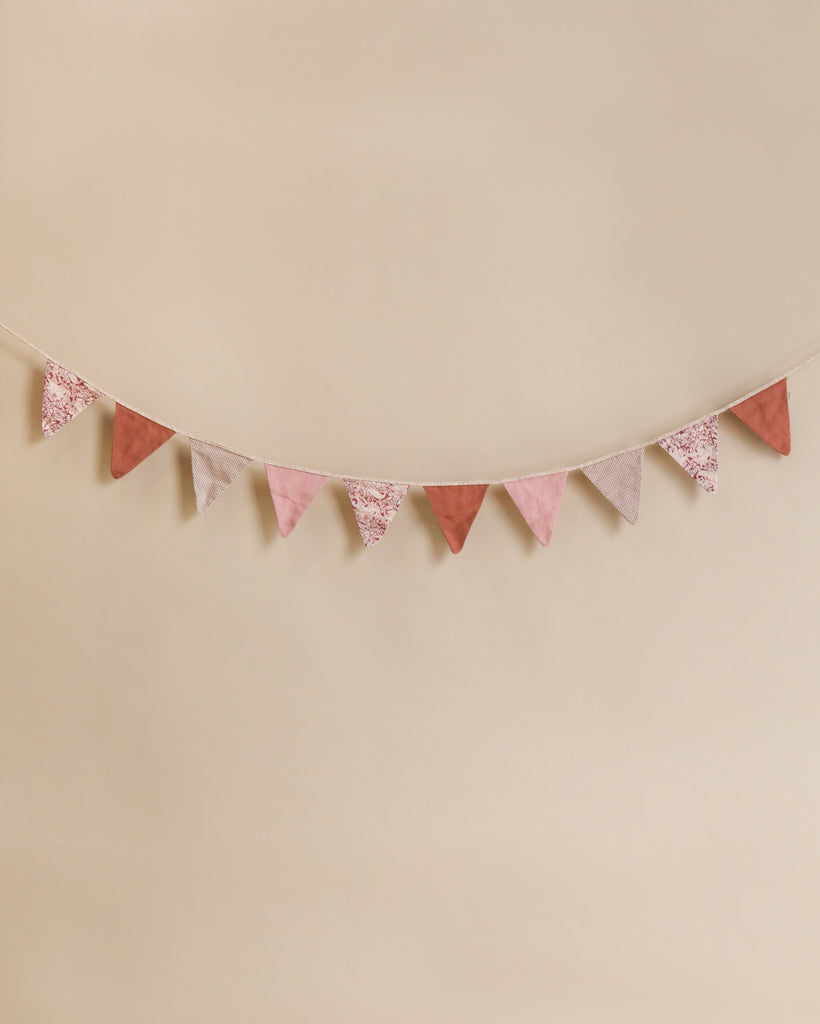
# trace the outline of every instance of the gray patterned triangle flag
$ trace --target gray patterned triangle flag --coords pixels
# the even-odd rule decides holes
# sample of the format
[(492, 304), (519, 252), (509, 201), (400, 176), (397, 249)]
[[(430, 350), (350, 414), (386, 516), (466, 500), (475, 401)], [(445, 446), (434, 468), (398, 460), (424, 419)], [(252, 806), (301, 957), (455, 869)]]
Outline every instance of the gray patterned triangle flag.
[(718, 474), (718, 415), (712, 415), (659, 441), (659, 445), (699, 484), (709, 493), (713, 493), (717, 490)]
[(252, 460), (218, 446), (190, 438), (193, 479), (196, 496), (197, 513), (202, 513), (215, 501)]
[(640, 510), (644, 448), (639, 449), (606, 458), (585, 467), (582, 471), (607, 500), (618, 510), (629, 523), (634, 525), (638, 518)]

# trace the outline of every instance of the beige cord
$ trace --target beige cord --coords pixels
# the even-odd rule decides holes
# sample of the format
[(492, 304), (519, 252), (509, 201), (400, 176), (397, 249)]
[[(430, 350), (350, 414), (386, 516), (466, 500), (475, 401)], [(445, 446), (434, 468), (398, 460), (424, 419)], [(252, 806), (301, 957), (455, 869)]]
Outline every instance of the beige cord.
[[(445, 486), (459, 486), (477, 484), (503, 484), (525, 479), (532, 479), (543, 475), (582, 470), (596, 463), (654, 445), (670, 435), (694, 425), (709, 417), (723, 413), (741, 402), (753, 397), (806, 367), (820, 356), (820, 349), (791, 369), (750, 392), (709, 413), (704, 414), (674, 430), (666, 432), (647, 441), (636, 444), (581, 463), (550, 470), (493, 480), (449, 481), (442, 483), (435, 481), (412, 481), (380, 478), (379, 482), (393, 484), (416, 486), (434, 485)], [(368, 483), (372, 478), (325, 472), (301, 466), (282, 463), (260, 458), (254, 454), (230, 449), (206, 438), (191, 434), (141, 411), (84, 378), (84, 381), (105, 397), (152, 421), (185, 437), (228, 450), (247, 459), (301, 472), (323, 475), (333, 479), (344, 479)], [(46, 359), (55, 362), (51, 356), (1, 322), (0, 329)]]

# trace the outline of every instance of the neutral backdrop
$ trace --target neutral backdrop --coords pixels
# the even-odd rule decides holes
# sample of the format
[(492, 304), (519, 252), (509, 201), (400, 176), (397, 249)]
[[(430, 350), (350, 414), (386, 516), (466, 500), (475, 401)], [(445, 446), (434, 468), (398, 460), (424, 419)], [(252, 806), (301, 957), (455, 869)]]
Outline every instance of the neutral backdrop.
[[(5, 334), (0, 339), (0, 1019), (9, 1024), (270, 1024), (815, 1023), (820, 1017), (820, 716), (816, 592), (820, 495), (820, 364), (791, 379), (794, 455), (783, 460), (728, 416), (721, 420), (720, 492), (708, 497), (661, 451), (648, 452), (641, 522), (630, 529), (583, 479), (571, 477), (552, 548), (539, 548), (501, 488), (491, 489), (461, 556), (451, 557), (421, 490), (414, 488), (380, 546), (364, 551), (342, 486), (329, 484), (287, 542), (280, 537), (260, 464), (251, 468), (204, 517), (195, 516), (187, 442), (178, 437), (119, 483), (108, 475), (113, 405), (103, 400), (48, 442), (38, 434), (43, 362)], [(0, 320), (109, 392), (180, 428), (267, 458), (335, 472), (419, 480), (485, 479), (556, 468), (656, 436), (738, 397), (820, 348), (820, 6), (792, 0), (557, 2), (221, 0), (7, 0), (0, 7)]]

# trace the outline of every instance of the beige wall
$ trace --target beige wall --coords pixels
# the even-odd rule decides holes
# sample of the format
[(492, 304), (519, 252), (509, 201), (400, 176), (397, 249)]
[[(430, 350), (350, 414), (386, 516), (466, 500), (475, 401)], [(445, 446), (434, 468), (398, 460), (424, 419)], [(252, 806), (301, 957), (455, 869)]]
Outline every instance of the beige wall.
[[(415, 1024), (817, 1021), (820, 922), (816, 591), (820, 367), (792, 379), (794, 455), (782, 460), (724, 417), (719, 495), (710, 499), (657, 449), (648, 455), (642, 522), (630, 530), (585, 483), (571, 478), (553, 547), (539, 550), (504, 494), (491, 491), (461, 556), (450, 557), (422, 494), (412, 493), (380, 547), (365, 553), (341, 487), (327, 488), (287, 543), (280, 538), (260, 466), (245, 475), (204, 518), (194, 516), (186, 442), (172, 442), (120, 483), (108, 478), (112, 405), (101, 402), (48, 443), (37, 435), (42, 364), (6, 338), (0, 340), (0, 528), (0, 1020), (13, 1024), (337, 1022)], [(0, 8), (0, 319), (127, 402), (230, 446), (338, 472), (435, 479), (535, 472), (635, 443), (722, 404), (796, 363), (820, 343), (819, 7), (795, 1), (706, 3), (366, 3), (7, 0)]]

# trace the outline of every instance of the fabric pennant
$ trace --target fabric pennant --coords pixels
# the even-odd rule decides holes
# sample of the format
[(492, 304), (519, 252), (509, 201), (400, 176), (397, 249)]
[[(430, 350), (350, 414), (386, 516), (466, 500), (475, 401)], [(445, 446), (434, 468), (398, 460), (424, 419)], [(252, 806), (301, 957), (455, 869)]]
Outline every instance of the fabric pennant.
[(790, 417), (788, 399), (788, 382), (784, 379), (752, 397), (732, 407), (730, 411), (734, 414), (777, 452), (784, 455), (790, 454), (791, 446)]
[(566, 471), (553, 474), (522, 479), (505, 483), (506, 489), (532, 531), (543, 547), (550, 544), (557, 521), (567, 476)]
[(443, 533), (453, 553), (459, 553), (462, 549), (467, 536), (478, 512), (488, 489), (488, 484), (474, 484), (476, 485), (428, 486), (424, 488)]
[(362, 539), (366, 547), (371, 548), (383, 537), (409, 490), (409, 484), (394, 484), (376, 481), (365, 481), (345, 479), (344, 483), (353, 509)]
[(287, 537), (329, 479), (328, 476), (270, 465), (266, 465), (267, 478), (276, 512), (281, 535)]
[(123, 477), (143, 461), (174, 435), (175, 431), (156, 423), (118, 403), (115, 412), (111, 466), (112, 476), (116, 479)]
[(215, 501), (246, 467), (253, 460), (213, 444), (191, 438), (190, 442), (193, 480), (195, 490), (197, 513), (203, 513)]
[(583, 468), (582, 472), (611, 504), (618, 510), (629, 523), (634, 525), (639, 517), (641, 496), (644, 448), (634, 450), (606, 458)]
[(717, 490), (718, 476), (718, 415), (712, 415), (659, 441), (659, 445), (702, 487), (709, 493), (713, 493)]
[(44, 436), (50, 437), (100, 397), (101, 393), (75, 374), (51, 360), (47, 360), (44, 378), (42, 409), (42, 429)]

